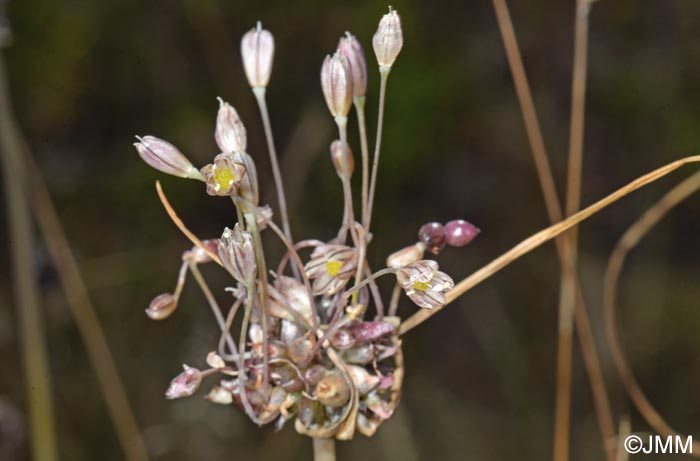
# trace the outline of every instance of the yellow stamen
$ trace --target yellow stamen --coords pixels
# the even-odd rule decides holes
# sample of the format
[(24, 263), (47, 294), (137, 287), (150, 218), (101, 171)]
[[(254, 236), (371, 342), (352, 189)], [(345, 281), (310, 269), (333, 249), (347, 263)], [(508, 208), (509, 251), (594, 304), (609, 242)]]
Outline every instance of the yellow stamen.
[(417, 281), (418, 282), (414, 282), (413, 287), (416, 290), (421, 291), (425, 291), (429, 289), (430, 288), (428, 283)]
[(233, 170), (226, 168), (217, 168), (214, 174), (214, 178), (219, 189), (226, 189), (230, 187), (233, 182), (237, 179), (234, 174)]
[(327, 262), (326, 263), (326, 270), (329, 275), (334, 276), (338, 275), (343, 265), (343, 262), (339, 261), (329, 261)]

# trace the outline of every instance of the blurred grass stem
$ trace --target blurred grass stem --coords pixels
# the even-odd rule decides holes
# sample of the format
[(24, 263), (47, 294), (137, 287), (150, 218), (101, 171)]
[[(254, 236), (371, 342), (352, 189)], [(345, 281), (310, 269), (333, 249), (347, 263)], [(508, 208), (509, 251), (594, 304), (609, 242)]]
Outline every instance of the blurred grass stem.
[(15, 312), (18, 318), (19, 327), (18, 336), (20, 340), (26, 383), (26, 398), (28, 409), (32, 459), (39, 461), (53, 461), (57, 459), (57, 450), (51, 387), (51, 379), (44, 324), (40, 308), (39, 289), (34, 266), (34, 234), (28, 199), (28, 189), (26, 169), (22, 158), (23, 150), (18, 129), (11, 110), (9, 90), (3, 57), (0, 57), (0, 143), (7, 209), (15, 304)]

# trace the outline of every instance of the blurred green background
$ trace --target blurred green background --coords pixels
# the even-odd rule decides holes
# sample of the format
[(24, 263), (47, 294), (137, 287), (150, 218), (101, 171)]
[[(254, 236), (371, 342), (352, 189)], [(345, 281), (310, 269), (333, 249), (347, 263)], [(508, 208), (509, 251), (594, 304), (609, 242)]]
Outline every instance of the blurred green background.
[[(259, 164), (264, 200), (274, 205), (275, 197), (259, 115), (240, 63), (239, 38), (260, 19), (276, 38), (276, 56), (268, 96), (296, 237), (330, 239), (341, 218), (341, 187), (329, 160), (327, 145), (336, 137), (319, 88), (319, 65), (347, 29), (364, 43), (370, 69), (368, 116), (373, 143), (378, 80), (369, 41), (387, 5), (382, 2), (167, 0), (20, 0), (8, 4), (15, 41), (4, 53), (17, 117), (48, 185), (85, 276), (153, 460), (311, 459), (311, 443), (288, 427), (280, 433), (258, 428), (238, 410), (211, 404), (198, 397), (170, 402), (161, 396), (182, 363), (201, 365), (218, 340), (218, 330), (200, 292), (189, 283), (176, 315), (158, 324), (142, 313), (153, 295), (173, 289), (182, 252), (190, 246), (166, 216), (154, 192), (157, 178), (186, 223), (203, 238), (216, 236), (236, 218), (228, 200), (208, 197), (200, 185), (159, 174), (142, 163), (132, 146), (134, 135), (153, 134), (173, 142), (199, 167), (218, 154), (213, 137), (218, 95), (236, 106), (248, 130), (250, 152)], [(548, 223), (491, 2), (397, 0), (391, 3), (402, 16), (405, 44), (389, 79), (383, 149), (370, 262), (378, 268), (390, 252), (415, 241), (417, 229), (425, 222), (466, 218), (483, 230), (469, 247), (445, 250), (439, 257), (441, 268), (459, 280)], [(338, 444), (339, 459), (541, 460), (551, 458), (559, 271), (553, 244), (548, 244), (479, 286), (404, 338), (407, 374), (400, 411), (375, 436)], [(699, 150), (700, 133), (700, 2), (689, 0), (657, 1), (599, 0), (592, 10), (582, 203), (590, 203), (651, 169)], [(632, 254), (622, 278), (620, 313), (624, 341), (639, 382), (671, 425), (684, 432), (700, 432), (699, 238), (700, 199), (681, 204)], [(46, 318), (61, 459), (74, 461), (124, 459), (101, 395), (48, 254), (38, 238), (36, 260)], [(559, 189), (563, 194), (568, 140), (574, 1), (528, 0), (509, 3)], [(649, 430), (626, 398), (609, 359), (600, 321), (601, 282), (608, 255), (625, 228), (670, 187), (695, 169), (688, 166), (587, 221), (581, 228), (581, 273), (615, 415), (630, 415), (633, 430)], [(27, 438), (17, 426), (25, 416), (25, 394), (6, 244), (0, 250), (0, 400), (0, 451), (3, 460), (29, 460)], [(601, 460), (602, 448), (582, 361), (576, 343), (572, 424), (572, 460)], [(215, 268), (206, 269), (220, 291), (226, 281)], [(3, 200), (0, 235), (7, 244), (6, 205)], [(268, 256), (275, 262), (281, 248), (270, 238)], [(350, 144), (359, 152), (353, 117)], [(407, 315), (415, 307), (404, 299), (400, 312)]]

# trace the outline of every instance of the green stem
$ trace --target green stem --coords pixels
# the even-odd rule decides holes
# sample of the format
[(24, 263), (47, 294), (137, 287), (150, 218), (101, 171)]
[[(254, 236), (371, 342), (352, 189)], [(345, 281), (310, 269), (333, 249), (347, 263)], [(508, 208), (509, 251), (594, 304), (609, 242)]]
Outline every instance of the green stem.
[(26, 173), (21, 156), (22, 148), (11, 112), (9, 93), (3, 59), (0, 56), (0, 143), (9, 227), (8, 231), (12, 258), (12, 270), (14, 277), (16, 312), (19, 324), (19, 335), (25, 372), (32, 455), (33, 459), (43, 461), (53, 461), (57, 459), (56, 442), (51, 387), (51, 378), (43, 318), (40, 310), (39, 289), (34, 268), (33, 231), (27, 192)]
[(363, 216), (363, 224), (366, 233), (369, 233), (372, 215), (376, 184), (377, 173), (381, 147), (386, 88), (388, 78), (391, 68), (389, 67), (380, 66), (380, 91), (378, 115), (376, 141), (373, 162), (366, 216)]

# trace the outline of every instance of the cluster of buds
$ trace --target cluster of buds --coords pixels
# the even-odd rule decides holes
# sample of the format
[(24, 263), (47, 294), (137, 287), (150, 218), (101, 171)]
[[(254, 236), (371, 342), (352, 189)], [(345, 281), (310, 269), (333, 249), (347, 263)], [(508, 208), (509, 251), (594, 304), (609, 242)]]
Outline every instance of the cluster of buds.
[[(278, 429), (291, 420), (298, 432), (313, 437), (349, 439), (357, 432), (370, 436), (393, 414), (400, 396), (404, 370), (399, 332), (400, 320), (393, 305), (386, 313), (376, 278), (394, 274), (397, 284), (419, 308), (429, 309), (444, 305), (454, 281), (434, 261), (422, 259), (426, 249), (436, 255), (445, 245), (463, 246), (476, 236), (478, 229), (463, 220), (427, 224), (420, 229), (417, 243), (390, 256), (386, 267), (373, 273), (366, 259), (373, 195), (363, 188), (362, 218), (356, 220), (348, 180), (356, 164), (347, 142), (346, 119), (353, 106), (362, 111), (367, 88), (367, 64), (358, 38), (347, 32), (340, 40), (336, 52), (324, 60), (321, 71), (321, 87), (332, 116), (339, 122), (339, 139), (331, 144), (331, 159), (344, 188), (345, 215), (338, 235), (328, 240), (292, 240), (286, 221), (280, 230), (269, 206), (260, 206), (255, 160), (248, 153), (246, 129), (234, 107), (220, 99), (214, 134), (219, 151), (210, 164), (198, 169), (171, 143), (148, 135), (135, 144), (142, 159), (157, 170), (179, 177), (203, 181), (208, 195), (230, 197), (239, 221), (215, 239), (200, 240), (187, 233), (196, 245), (182, 254), (182, 263), (175, 291), (156, 296), (146, 311), (150, 318), (161, 321), (174, 313), (187, 276), (190, 272), (205, 295), (220, 327), (217, 350), (209, 353), (201, 370), (185, 365), (183, 372), (173, 379), (165, 394), (169, 400), (193, 395), (208, 377), (219, 376), (206, 397), (216, 404), (239, 406), (258, 425), (273, 423)], [(266, 118), (264, 91), (270, 80), (274, 50), (273, 35), (259, 25), (244, 35), (241, 44), (244, 71)], [(372, 42), (380, 72), (385, 79), (403, 44), (399, 13), (391, 10), (382, 19)], [(221, 310), (198, 265), (214, 263), (221, 265), (230, 275), (233, 286), (225, 290), (233, 297), (228, 313)], [(263, 230), (272, 231), (288, 249), (274, 271), (268, 272), (261, 235)], [(242, 312), (242, 326), (237, 339), (230, 329), (238, 312)], [(364, 139), (362, 152), (364, 176), (368, 162)], [(282, 192), (282, 183), (276, 179), (277, 192)]]

